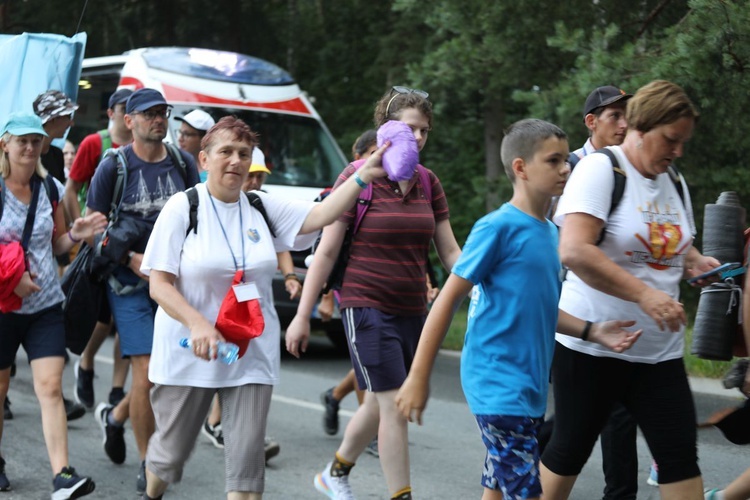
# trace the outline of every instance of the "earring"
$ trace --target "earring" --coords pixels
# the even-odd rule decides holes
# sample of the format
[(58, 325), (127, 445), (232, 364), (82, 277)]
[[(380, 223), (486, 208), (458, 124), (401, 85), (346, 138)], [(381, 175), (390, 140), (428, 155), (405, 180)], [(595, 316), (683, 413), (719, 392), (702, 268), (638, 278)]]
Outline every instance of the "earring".
[(641, 140), (639, 140), (636, 145), (636, 148), (640, 150), (641, 148), (642, 150), (643, 142), (642, 140)]

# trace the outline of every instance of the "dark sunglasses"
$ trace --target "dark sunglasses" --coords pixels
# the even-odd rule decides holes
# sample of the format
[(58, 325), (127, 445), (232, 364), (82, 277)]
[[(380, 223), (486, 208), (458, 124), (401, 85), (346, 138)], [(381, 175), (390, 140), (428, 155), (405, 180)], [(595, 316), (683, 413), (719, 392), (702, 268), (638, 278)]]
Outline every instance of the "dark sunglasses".
[(415, 89), (403, 86), (392, 86), (391, 92), (393, 95), (388, 102), (386, 109), (385, 116), (388, 117), (389, 113), (390, 106), (395, 98), (399, 95), (413, 93), (417, 95), (426, 99), (429, 97), (428, 93), (424, 91), (419, 89)]

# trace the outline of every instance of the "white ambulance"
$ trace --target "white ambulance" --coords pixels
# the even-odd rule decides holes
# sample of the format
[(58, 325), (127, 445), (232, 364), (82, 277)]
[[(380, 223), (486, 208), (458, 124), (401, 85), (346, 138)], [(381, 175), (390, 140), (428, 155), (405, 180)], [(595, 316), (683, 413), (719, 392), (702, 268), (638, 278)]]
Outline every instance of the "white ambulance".
[[(109, 96), (118, 88), (140, 89), (145, 87), (159, 90), (172, 107), (167, 140), (176, 143), (180, 122), (174, 119), (201, 108), (217, 120), (225, 115), (234, 115), (244, 120), (260, 137), (260, 145), (272, 174), (268, 176), (263, 188), (272, 194), (314, 200), (324, 188), (332, 186), (347, 160), (317, 112), (305, 94), (285, 70), (271, 63), (251, 56), (230, 52), (197, 48), (158, 47), (135, 49), (120, 55), (84, 59), (78, 97), (79, 108), (75, 116), (75, 126), (70, 135), (78, 143), (85, 135), (107, 127), (106, 109)], [(283, 278), (274, 281), (276, 307), (284, 328), (292, 318), (298, 302), (290, 302), (283, 286)], [(340, 320), (325, 326), (334, 343), (343, 347)], [(306, 252), (295, 256), (295, 266), (300, 274), (304, 274)]]

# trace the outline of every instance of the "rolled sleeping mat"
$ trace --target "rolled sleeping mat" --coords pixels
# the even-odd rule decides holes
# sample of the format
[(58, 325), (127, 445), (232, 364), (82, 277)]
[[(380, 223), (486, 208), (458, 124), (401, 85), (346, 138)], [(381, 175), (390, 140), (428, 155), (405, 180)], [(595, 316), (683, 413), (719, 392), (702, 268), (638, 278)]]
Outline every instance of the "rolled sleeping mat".
[(732, 360), (733, 354), (733, 348), (742, 298), (742, 288), (730, 278), (723, 283), (714, 283), (702, 289), (699, 300), (692, 336), (691, 354), (703, 359), (726, 361)]
[(704, 210), (703, 237), (703, 255), (714, 257), (722, 263), (733, 262), (744, 262), (744, 232), (746, 225), (746, 211), (741, 205), (736, 192), (727, 191), (721, 193), (715, 204), (706, 204)]

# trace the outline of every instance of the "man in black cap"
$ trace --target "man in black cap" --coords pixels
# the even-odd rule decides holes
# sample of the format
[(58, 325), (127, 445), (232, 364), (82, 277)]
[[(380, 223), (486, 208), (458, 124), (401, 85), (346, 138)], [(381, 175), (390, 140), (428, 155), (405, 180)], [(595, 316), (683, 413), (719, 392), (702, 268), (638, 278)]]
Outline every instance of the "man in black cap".
[[(155, 221), (166, 201), (174, 194), (198, 183), (198, 172), (192, 156), (162, 142), (167, 134), (168, 120), (171, 110), (161, 93), (153, 89), (143, 88), (133, 93), (126, 102), (125, 125), (132, 131), (133, 142), (120, 150), (125, 159), (125, 166), (114, 156), (107, 156), (96, 169), (87, 195), (87, 211), (109, 214), (113, 203), (120, 206), (118, 224), (138, 231), (128, 237), (128, 251), (109, 277), (106, 287), (108, 301), (118, 330), (122, 355), (131, 358), (132, 388), (117, 406), (101, 403), (96, 410), (96, 416), (105, 433), (104, 450), (114, 463), (123, 463), (125, 459), (125, 446), (122, 427), (126, 419), (130, 418), (141, 462), (136, 485), (138, 493), (144, 493), (146, 485), (145, 457), (149, 440), (154, 431), (154, 417), (148, 394), (152, 385), (147, 377), (153, 340), (153, 322), (157, 306), (149, 295), (148, 281), (140, 271), (143, 253)], [(126, 172), (121, 198), (114, 200), (119, 168), (124, 168)], [(116, 225), (108, 230), (111, 235)]]
[[(67, 211), (73, 219), (79, 217), (85, 205), (87, 188), (106, 149), (121, 147), (132, 142), (132, 134), (124, 122), (126, 101), (134, 91), (123, 88), (116, 91), (110, 96), (106, 112), (109, 122), (108, 128), (86, 136), (80, 145), (65, 185), (64, 203)], [(99, 320), (86, 347), (74, 367), (76, 382), (74, 394), (77, 402), (92, 410), (95, 400), (93, 384), (94, 374), (94, 357), (111, 330), (111, 314), (106, 302), (99, 313)], [(115, 343), (113, 356), (115, 361), (113, 373), (112, 389), (109, 396), (110, 403), (116, 405), (124, 396), (124, 388), (130, 362), (120, 356), (119, 341)]]
[(633, 96), (612, 85), (599, 87), (590, 93), (585, 102), (583, 113), (583, 120), (589, 131), (589, 138), (582, 148), (573, 152), (579, 159), (605, 146), (620, 145), (624, 140), (627, 129), (625, 114), (627, 100)]

